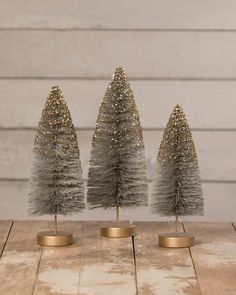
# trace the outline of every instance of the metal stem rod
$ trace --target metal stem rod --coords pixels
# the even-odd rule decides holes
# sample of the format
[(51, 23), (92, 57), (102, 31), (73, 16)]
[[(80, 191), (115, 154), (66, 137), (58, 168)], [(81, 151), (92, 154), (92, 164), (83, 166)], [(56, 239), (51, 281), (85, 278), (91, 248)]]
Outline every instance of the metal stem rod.
[(177, 234), (178, 231), (178, 215), (174, 216), (176, 217), (175, 222), (175, 230)]
[(117, 204), (116, 207), (116, 223), (119, 224), (119, 204)]
[(54, 218), (54, 232), (56, 236), (57, 234), (57, 216), (55, 213)]

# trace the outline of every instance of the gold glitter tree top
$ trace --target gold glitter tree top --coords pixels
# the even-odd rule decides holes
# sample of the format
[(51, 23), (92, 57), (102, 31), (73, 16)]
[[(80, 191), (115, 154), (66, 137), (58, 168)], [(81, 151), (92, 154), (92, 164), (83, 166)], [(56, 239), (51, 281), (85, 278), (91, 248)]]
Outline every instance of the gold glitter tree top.
[(162, 164), (173, 165), (181, 169), (182, 168), (187, 166), (198, 165), (198, 162), (195, 148), (190, 129), (184, 113), (181, 107), (178, 104), (174, 109), (170, 117), (166, 128), (164, 132), (163, 138), (160, 146), (158, 155), (157, 160)]
[(140, 147), (144, 147), (142, 132), (137, 107), (136, 107), (134, 95), (129, 82), (127, 76), (123, 67), (117, 67), (114, 73), (111, 81), (107, 89), (102, 103), (99, 109), (99, 113), (93, 138), (93, 146), (103, 139), (110, 143), (110, 149), (120, 149), (124, 148), (127, 149), (127, 141), (130, 143), (128, 148), (133, 149)]
[(59, 86), (53, 86), (47, 99), (38, 125), (34, 146), (34, 153), (47, 154), (54, 149), (56, 149), (58, 153), (64, 155), (72, 153), (79, 153), (76, 135), (69, 109), (65, 101)]

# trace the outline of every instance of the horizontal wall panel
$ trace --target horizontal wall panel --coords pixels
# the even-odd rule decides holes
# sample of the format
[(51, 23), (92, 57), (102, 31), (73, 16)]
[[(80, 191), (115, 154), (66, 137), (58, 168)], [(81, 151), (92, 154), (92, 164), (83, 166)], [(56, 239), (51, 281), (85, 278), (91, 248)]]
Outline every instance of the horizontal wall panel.
[[(32, 152), (35, 135), (35, 132), (31, 131), (0, 131), (0, 167), (2, 165), (2, 175), (0, 172), (0, 178), (18, 178), (23, 179), (29, 177), (32, 158)], [(92, 131), (81, 131), (78, 135), (78, 140), (80, 149), (82, 166), (84, 171), (84, 178), (87, 174), (89, 158), (89, 153), (92, 135)]]
[[(195, 220), (202, 221), (200, 220), (223, 221), (231, 221), (235, 220), (235, 214), (236, 200), (235, 196), (236, 192), (236, 184), (220, 184), (204, 183), (203, 188), (205, 203), (205, 216), (199, 217), (187, 217), (183, 220)], [(0, 195), (1, 199), (0, 214), (1, 219), (8, 219), (12, 218), (17, 219), (27, 219), (30, 217), (27, 212), (28, 204), (27, 205), (28, 195), (28, 186), (27, 182), (7, 181), (0, 181)], [(148, 208), (137, 208), (135, 209), (121, 209), (120, 211), (121, 219), (134, 221), (142, 220), (146, 221), (153, 220), (171, 220), (166, 217), (161, 217), (150, 213)], [(70, 219), (95, 220), (110, 220), (115, 218), (115, 214), (114, 210), (107, 210), (98, 209), (92, 210), (85, 211), (77, 215), (68, 217)], [(37, 218), (51, 218), (48, 216), (43, 216)], [(62, 216), (59, 216), (59, 220), (66, 219)]]
[(188, 32), (152, 32), (88, 31), (19, 31), (0, 31), (0, 77), (92, 77), (110, 77), (115, 67), (124, 64), (130, 77), (139, 78), (184, 78), (225, 79), (236, 78), (236, 34), (232, 33)]
[[(236, 180), (236, 169), (232, 163), (236, 162), (236, 132), (225, 132), (209, 131), (211, 132), (194, 131), (192, 133), (198, 155), (201, 175), (202, 180), (217, 180), (219, 181)], [(148, 175), (151, 180), (155, 177), (155, 169), (156, 157), (163, 133), (162, 131), (145, 131), (144, 134), (145, 145), (146, 149), (147, 167)]]
[[(193, 131), (193, 137), (196, 144), (196, 148), (198, 152), (202, 179), (207, 180), (217, 180), (219, 181), (236, 180), (236, 166), (231, 164), (236, 162), (236, 132), (211, 132)], [(30, 171), (33, 143), (35, 134), (32, 130), (13, 131), (9, 130), (7, 131), (2, 130), (0, 133), (0, 178), (8, 179), (24, 179), (29, 177)], [(144, 137), (146, 148), (146, 152), (148, 176), (151, 179), (155, 176), (155, 161), (157, 152), (162, 136), (162, 131), (156, 131), (144, 131)], [(83, 130), (78, 132), (78, 138), (80, 149), (84, 180), (86, 179), (89, 165), (90, 149), (91, 145), (92, 131)]]
[(0, 13), (0, 28), (62, 28), (71, 29), (80, 28), (105, 29), (110, 28), (133, 29), (171, 29), (175, 28), (182, 29), (236, 29), (235, 11), (236, 7), (235, 1), (229, 0), (222, 2), (222, 0), (201, 0), (197, 1), (189, 0), (151, 0), (147, 1), (143, 0), (118, 1), (112, 0), (70, 0), (69, 2), (65, 0), (37, 1), (24, 0), (24, 6), (20, 0), (13, 0), (9, 1), (2, 1)]
[[(236, 129), (235, 108), (236, 110), (236, 81), (225, 82), (189, 81), (158, 81), (134, 80), (131, 84), (135, 94), (137, 106), (139, 111), (142, 125), (145, 128), (161, 128), (165, 127), (171, 111), (177, 103), (181, 105), (186, 113), (191, 128)], [(57, 84), (62, 88), (65, 98), (70, 108), (75, 126), (81, 128), (93, 128), (97, 119), (98, 109), (104, 95), (109, 79), (105, 80), (0, 80), (0, 91), (1, 95), (0, 100), (1, 105), (0, 112), (0, 126), (14, 128), (27, 127), (36, 127), (38, 123), (44, 103), (51, 87)]]

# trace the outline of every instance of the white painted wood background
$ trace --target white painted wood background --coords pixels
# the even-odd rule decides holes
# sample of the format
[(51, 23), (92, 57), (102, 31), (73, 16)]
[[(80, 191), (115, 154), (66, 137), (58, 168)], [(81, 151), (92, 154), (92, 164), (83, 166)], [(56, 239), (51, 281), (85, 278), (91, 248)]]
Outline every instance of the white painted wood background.
[[(31, 155), (35, 131), (43, 105), (51, 86), (59, 84), (63, 90), (77, 128), (83, 166), (83, 175), (86, 185), (91, 138), (97, 115), (99, 105), (102, 99), (107, 85), (116, 66), (123, 65), (126, 69), (134, 90), (144, 132), (150, 191), (154, 172), (154, 164), (164, 127), (174, 106), (178, 103), (183, 106), (192, 130), (199, 158), (205, 201), (205, 216), (195, 220), (235, 220), (236, 202), (236, 16), (236, 2), (232, 0), (147, 0), (69, 0), (34, 1), (26, 0), (0, 0), (0, 178), (0, 218), (27, 218), (27, 179), (30, 173)], [(154, 220), (160, 218), (150, 214), (146, 207), (135, 210), (123, 211), (123, 218), (136, 220)], [(94, 210), (71, 218), (92, 219), (113, 218), (113, 211)]]

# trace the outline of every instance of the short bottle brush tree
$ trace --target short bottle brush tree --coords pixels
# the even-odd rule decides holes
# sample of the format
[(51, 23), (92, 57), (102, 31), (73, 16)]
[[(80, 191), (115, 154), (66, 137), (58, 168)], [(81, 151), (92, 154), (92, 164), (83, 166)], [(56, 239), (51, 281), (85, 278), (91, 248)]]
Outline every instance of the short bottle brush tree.
[(119, 223), (119, 208), (130, 207), (135, 207), (147, 205), (147, 188), (146, 169), (143, 136), (138, 113), (133, 93), (123, 67), (118, 67), (115, 71), (112, 80), (107, 89), (102, 103), (100, 107), (95, 131), (93, 136), (88, 179), (88, 188), (87, 201), (90, 208), (112, 208), (116, 209), (116, 222)]
[[(32, 174), (30, 179), (29, 212), (33, 215), (54, 215), (54, 232), (45, 232), (38, 235), (38, 243), (55, 243), (59, 245), (63, 239), (64, 233), (57, 230), (57, 215), (67, 215), (78, 212), (84, 208), (84, 195), (82, 179), (82, 174), (79, 150), (77, 140), (76, 134), (71, 117), (70, 112), (59, 87), (55, 85), (52, 89), (46, 101), (38, 127), (34, 144), (33, 153)], [(64, 241), (71, 241), (71, 235), (66, 235)]]
[(177, 105), (171, 115), (162, 139), (157, 158), (157, 173), (154, 185), (151, 202), (151, 209), (153, 213), (156, 213), (162, 216), (174, 216), (176, 221), (176, 230), (177, 232), (178, 221), (179, 217), (183, 216), (198, 215), (203, 215), (203, 210), (204, 204), (203, 200), (201, 182), (199, 172), (199, 168), (197, 156), (189, 126), (184, 113), (181, 107)]

